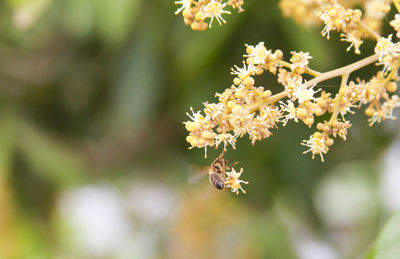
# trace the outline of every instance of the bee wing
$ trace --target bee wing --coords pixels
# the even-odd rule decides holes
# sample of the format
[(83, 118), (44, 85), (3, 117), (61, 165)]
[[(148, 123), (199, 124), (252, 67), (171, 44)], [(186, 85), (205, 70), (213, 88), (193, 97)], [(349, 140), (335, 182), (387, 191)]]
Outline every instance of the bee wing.
[(207, 166), (200, 166), (192, 165), (189, 167), (188, 182), (188, 183), (195, 184), (199, 183), (200, 181), (208, 175), (208, 171), (209, 167)]

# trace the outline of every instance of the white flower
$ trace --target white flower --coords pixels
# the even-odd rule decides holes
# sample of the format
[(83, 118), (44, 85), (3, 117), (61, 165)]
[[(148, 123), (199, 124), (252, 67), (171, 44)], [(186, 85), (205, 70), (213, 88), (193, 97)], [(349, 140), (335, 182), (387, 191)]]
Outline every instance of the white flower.
[(387, 119), (391, 119), (393, 120), (397, 118), (393, 115), (393, 110), (398, 107), (400, 107), (400, 99), (397, 95), (393, 95), (390, 99), (382, 104), (378, 110), (374, 112), (373, 116), (368, 120), (370, 122), (370, 126), (376, 123), (380, 123), (383, 120)]
[(387, 38), (383, 37), (380, 38), (377, 42), (375, 49), (374, 49), (376, 54), (379, 54), (379, 60), (380, 62), (384, 62), (384, 57), (389, 56), (391, 56), (400, 54), (400, 50), (399, 43), (393, 43), (392, 40), (392, 34), (390, 34)]
[(239, 188), (243, 193), (246, 193), (244, 189), (241, 187), (241, 183), (246, 184), (249, 182), (241, 180), (239, 178), (241, 175), (243, 171), (243, 168), (241, 168), (239, 172), (236, 172), (234, 168), (233, 167), (231, 172), (226, 172), (227, 175), (225, 183), (226, 183), (227, 187), (231, 188), (233, 193), (234, 191), (238, 196), (239, 192)]
[(290, 119), (292, 119), (296, 121), (294, 122), (298, 122), (298, 119), (296, 113), (296, 109), (292, 100), (288, 100), (287, 103), (287, 104), (281, 101), (280, 102), (281, 105), (280, 106), (282, 112), (286, 112), (286, 113), (282, 122), (284, 127)]
[(265, 48), (264, 43), (265, 42), (259, 42), (255, 47), (250, 45), (248, 45), (246, 44), (248, 55), (244, 55), (244, 57), (248, 57), (251, 58), (252, 64), (256, 65), (260, 64), (264, 64), (266, 59), (271, 53), (270, 51)]
[(350, 51), (351, 48), (354, 47), (355, 51), (356, 54), (360, 54), (360, 52), (359, 48), (363, 42), (360, 38), (353, 33), (348, 33), (346, 34), (341, 34), (341, 41), (345, 41), (351, 43), (349, 47), (345, 50), (347, 51)]
[(303, 140), (303, 144), (302, 142), (301, 144), (307, 147), (309, 147), (310, 148), (302, 153), (306, 153), (310, 152), (312, 153), (312, 157), (314, 160), (314, 156), (319, 154), (322, 162), (324, 161), (323, 154), (326, 154), (327, 150), (328, 152), (328, 147), (325, 142), (325, 139), (320, 132), (317, 132), (312, 135), (311, 135), (309, 140)]
[(255, 74), (256, 69), (255, 68), (253, 65), (253, 64), (246, 65), (246, 64), (243, 60), (243, 66), (242, 68), (235, 65), (233, 66), (235, 67), (231, 68), (231, 74), (233, 75), (237, 75), (239, 79), (243, 80), (244, 79)]
[(299, 104), (303, 103), (304, 102), (310, 101), (315, 99), (313, 95), (322, 89), (320, 89), (316, 91), (314, 91), (313, 88), (315, 85), (313, 87), (307, 88), (305, 84), (301, 84), (303, 85), (298, 86), (294, 89), (293, 96), (297, 99)]
[(209, 25), (210, 29), (211, 28), (214, 17), (215, 18), (221, 26), (222, 23), (220, 22), (226, 23), (226, 21), (222, 18), (222, 14), (226, 13), (227, 14), (231, 14), (231, 12), (224, 10), (224, 8), (226, 5), (226, 3), (223, 3), (223, 5), (220, 1), (216, 0), (211, 0), (208, 4), (202, 7), (202, 11), (204, 14), (203, 19), (210, 18), (211, 18)]
[(236, 137), (229, 133), (223, 133), (216, 135), (215, 139), (216, 149), (222, 143), (224, 143), (224, 150), (226, 150), (226, 146), (229, 144), (231, 145), (233, 149), (236, 149), (236, 145), (235, 147), (236, 141)]
[(205, 120), (204, 119), (204, 117), (205, 116), (201, 115), (201, 111), (199, 111), (195, 113), (192, 107), (190, 107), (190, 109), (192, 113), (192, 115), (191, 115), (188, 113), (185, 114), (194, 122), (201, 121)]
[(297, 52), (293, 51), (291, 52), (292, 56), (290, 60), (292, 63), (290, 66), (291, 70), (294, 71), (299, 68), (305, 70), (309, 63), (309, 61), (308, 60), (313, 58), (309, 55), (309, 52)]

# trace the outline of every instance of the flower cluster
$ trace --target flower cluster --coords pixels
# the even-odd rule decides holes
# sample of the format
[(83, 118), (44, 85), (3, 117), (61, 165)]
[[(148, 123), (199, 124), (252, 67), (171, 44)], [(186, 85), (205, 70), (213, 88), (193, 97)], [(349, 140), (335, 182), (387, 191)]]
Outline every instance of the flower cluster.
[[(353, 46), (356, 54), (360, 54), (359, 48), (363, 42), (362, 38), (372, 37), (376, 38), (380, 30), (383, 18), (390, 10), (390, 1), (384, 0), (351, 1), (351, 4), (358, 4), (362, 6), (365, 11), (363, 17), (361, 10), (348, 8), (349, 1), (340, 1), (340, 5), (337, 0), (311, 0), (307, 1), (299, 0), (280, 0), (280, 7), (284, 15), (293, 19), (300, 24), (311, 25), (318, 25), (322, 22), (326, 25), (321, 33), (329, 39), (329, 35), (330, 31), (342, 31), (341, 40), (349, 43), (348, 52)], [(314, 15), (316, 12), (317, 16)]]
[(273, 53), (265, 48), (263, 43), (259, 43), (258, 45), (254, 46), (247, 45), (246, 61), (241, 68), (236, 66), (231, 70), (234, 77), (232, 86), (221, 93), (216, 95), (218, 98), (218, 103), (204, 103), (203, 115), (199, 112), (193, 113), (190, 116), (191, 121), (185, 122), (185, 127), (190, 133), (186, 140), (193, 147), (203, 147), (224, 145), (224, 150), (229, 144), (235, 149), (236, 139), (247, 134), (253, 144), (258, 140), (262, 140), (272, 135), (271, 129), (277, 128), (277, 124), (281, 121), (283, 115), (278, 106), (273, 104), (269, 105), (260, 105), (270, 98), (272, 94), (270, 90), (266, 90), (262, 87), (255, 86), (254, 75), (262, 74), (264, 70), (275, 71), (282, 58), (282, 51), (276, 51)]
[[(243, 0), (229, 0), (224, 2), (223, 0), (179, 0), (174, 3), (181, 6), (178, 9), (175, 13), (177, 15), (181, 13), (184, 19), (185, 24), (190, 26), (194, 30), (202, 31), (205, 30), (209, 27), (211, 28), (214, 18), (220, 25), (226, 22), (222, 15), (227, 14), (231, 14), (231, 12), (224, 9), (228, 6), (234, 9), (238, 9), (238, 12), (242, 12), (243, 8), (242, 7), (244, 3)], [(209, 20), (209, 23), (207, 24), (206, 20)]]
[(321, 21), (318, 16), (315, 15), (320, 9), (329, 3), (329, 1), (323, 0), (310, 0), (306, 1), (302, 0), (282, 0), (279, 2), (279, 6), (282, 12), (285, 17), (289, 17), (301, 25), (310, 26), (320, 25)]
[[(351, 122), (345, 117), (366, 104), (365, 112), (370, 126), (388, 119), (394, 119), (393, 110), (400, 106), (400, 97), (396, 94), (398, 78), (397, 73), (400, 66), (400, 43), (394, 43), (391, 35), (385, 37), (381, 36), (365, 22), (361, 11), (347, 8), (341, 5), (335, 0), (311, 0), (309, 1), (299, 1), (304, 5), (308, 4), (319, 9), (315, 16), (320, 18), (325, 25), (322, 34), (328, 37), (331, 31), (341, 31), (342, 40), (350, 42), (356, 53), (360, 53), (361, 37), (372, 36), (376, 41), (374, 54), (344, 67), (322, 73), (310, 68), (310, 62), (312, 58), (308, 52), (298, 51), (290, 52), (291, 56), (286, 62), (283, 58), (284, 54), (281, 50), (266, 49), (264, 42), (253, 45), (247, 45), (242, 66), (234, 66), (231, 73), (234, 77), (232, 85), (222, 93), (215, 95), (219, 100), (215, 103), (203, 103), (204, 109), (189, 115), (191, 120), (184, 123), (189, 134), (186, 139), (191, 147), (206, 148), (208, 146), (217, 148), (223, 144), (224, 151), (230, 146), (236, 150), (236, 139), (247, 135), (252, 144), (270, 137), (273, 129), (287, 125), (289, 121), (302, 122), (310, 128), (316, 123), (316, 131), (302, 143), (307, 149), (304, 153), (310, 152), (313, 158), (318, 155), (324, 162), (324, 156), (338, 137), (346, 141)], [(275, 94), (261, 86), (257, 86), (255, 78), (266, 71), (277, 76), (277, 82), (283, 86), (283, 90)], [(377, 73), (367, 81), (359, 78), (353, 81), (349, 81), (350, 74), (370, 64), (383, 65)], [(335, 95), (319, 89), (319, 83), (335, 77), (341, 77), (341, 86)], [(375, 6), (381, 14), (389, 12), (388, 1), (368, 1), (367, 6)], [(237, 191), (240, 187), (241, 180), (233, 180), (235, 176), (240, 176), (242, 169), (239, 173), (235, 171), (228, 174), (227, 183)], [(400, 16), (398, 13), (390, 23), (398, 36), (400, 33)], [(290, 4), (298, 3), (298, 0), (281, 0), (281, 8), (289, 8)], [(330, 119), (315, 121), (324, 114), (330, 114)], [(366, 7), (366, 13), (372, 18), (372, 11)], [(383, 18), (375, 13), (375, 18)]]

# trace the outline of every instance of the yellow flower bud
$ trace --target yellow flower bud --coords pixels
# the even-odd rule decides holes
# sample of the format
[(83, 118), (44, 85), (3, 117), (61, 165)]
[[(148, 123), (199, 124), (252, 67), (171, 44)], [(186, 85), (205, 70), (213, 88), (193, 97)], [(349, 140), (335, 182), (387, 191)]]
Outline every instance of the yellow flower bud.
[(331, 146), (334, 144), (334, 140), (331, 138), (327, 138), (326, 143), (325, 141), (326, 145)]
[(328, 15), (331, 17), (335, 17), (337, 14), (336, 10), (332, 8), (332, 10), (331, 8), (328, 12)]
[(235, 103), (235, 102), (231, 100), (227, 102), (227, 107), (228, 109), (232, 109), (234, 107)]
[(245, 97), (244, 92), (243, 90), (240, 90), (236, 91), (234, 95), (236, 98), (243, 99)]
[(185, 9), (182, 14), (184, 18), (189, 19), (193, 19), (193, 15), (190, 9)]
[(202, 133), (201, 136), (203, 139), (212, 139), (214, 138), (214, 134), (213, 133), (209, 131), (206, 131)]
[(191, 29), (195, 31), (198, 30), (200, 30), (201, 27), (199, 22), (195, 21), (191, 24)]
[(237, 77), (235, 77), (233, 81), (234, 85), (239, 86), (237, 85), (241, 85), (239, 84), (243, 81), (241, 80)]
[(198, 11), (195, 16), (195, 19), (199, 21), (202, 21), (204, 16), (204, 13), (202, 11)]
[(203, 21), (200, 22), (200, 26), (199, 30), (202, 31), (206, 30), (208, 28), (208, 24)]
[(252, 77), (248, 77), (244, 79), (243, 82), (244, 86), (249, 87), (255, 86), (254, 85), (255, 81)]
[(206, 140), (202, 138), (201, 137), (198, 141), (198, 145), (197, 143), (198, 147), (202, 147), (206, 144)]
[(274, 54), (275, 54), (277, 59), (281, 59), (283, 56), (283, 52), (282, 51), (278, 49), (279, 50), (276, 50)]
[(321, 108), (317, 107), (319, 108), (316, 108), (315, 113), (316, 116), (321, 116), (324, 112)]
[(259, 75), (263, 74), (264, 70), (263, 70), (262, 66), (257, 66), (256, 69), (255, 73), (257, 74), (255, 75)]
[(397, 83), (392, 81), (393, 82), (389, 82), (386, 86), (387, 90), (391, 93), (395, 92), (397, 89)]
[(314, 118), (312, 117), (307, 117), (304, 121), (304, 123), (310, 127), (311, 127), (311, 126), (314, 122)]
[(318, 138), (321, 139), (322, 137), (322, 136), (321, 132), (318, 132), (318, 131), (314, 133), (313, 136), (314, 138)]
[(186, 141), (189, 143), (191, 143), (194, 137), (190, 135), (186, 137)]
[(191, 25), (193, 21), (192, 19), (184, 18), (184, 21), (185, 25)]
[(186, 130), (190, 132), (193, 131), (194, 127), (193, 126), (194, 122), (189, 121), (185, 123), (185, 126)]
[(369, 107), (365, 110), (365, 113), (368, 117), (372, 117), (375, 112), (375, 109), (371, 107)]
[(296, 110), (296, 114), (299, 119), (304, 119), (307, 115), (308, 113), (306, 109), (302, 108), (297, 108)]
[(190, 146), (196, 147), (198, 144), (198, 142), (196, 138), (193, 138), (190, 143), (192, 145)]
[(269, 90), (267, 90), (263, 92), (263, 97), (266, 98), (270, 97), (272, 94), (273, 93)]

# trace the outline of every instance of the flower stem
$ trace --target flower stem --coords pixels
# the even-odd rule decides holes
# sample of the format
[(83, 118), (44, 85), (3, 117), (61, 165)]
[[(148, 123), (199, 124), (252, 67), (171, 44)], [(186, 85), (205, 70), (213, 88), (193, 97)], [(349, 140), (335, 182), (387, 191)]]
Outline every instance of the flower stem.
[(399, 59), (396, 64), (394, 69), (390, 71), (389, 75), (386, 77), (383, 83), (384, 86), (386, 86), (397, 72), (400, 66), (400, 59)]
[[(319, 76), (321, 73), (312, 69), (308, 67), (307, 67), (305, 71), (305, 73), (306, 73), (315, 77)], [(285, 67), (290, 68), (291, 64), (291, 63), (281, 60), (279, 60), (279, 64)]]
[(331, 119), (330, 117), (329, 124), (330, 126), (336, 121), (338, 113), (339, 113), (340, 109), (340, 104), (342, 99), (343, 93), (343, 91), (340, 91), (347, 85), (347, 81), (349, 77), (349, 73), (342, 75), (342, 79), (340, 88), (338, 94), (336, 102), (334, 111), (332, 114)]
[(371, 28), (361, 21), (358, 23), (363, 30), (372, 36), (377, 40), (379, 40), (381, 37), (378, 33), (371, 29)]
[[(332, 70), (327, 72), (321, 73), (316, 77), (311, 80), (306, 82), (305, 85), (308, 88), (313, 86), (323, 81), (340, 76), (347, 75), (359, 69), (377, 61), (379, 57), (378, 53), (370, 56), (348, 65), (343, 67)], [(288, 93), (284, 91), (277, 94), (271, 96), (263, 100), (248, 106), (251, 112), (257, 111), (261, 107), (265, 105), (273, 104), (286, 97), (287, 97)]]

